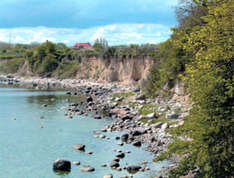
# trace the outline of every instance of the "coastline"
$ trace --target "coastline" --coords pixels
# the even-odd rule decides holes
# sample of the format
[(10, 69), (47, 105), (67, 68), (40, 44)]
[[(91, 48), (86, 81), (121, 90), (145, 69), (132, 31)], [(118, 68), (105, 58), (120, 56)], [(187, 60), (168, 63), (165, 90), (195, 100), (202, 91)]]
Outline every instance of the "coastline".
[[(145, 150), (150, 152), (155, 156), (166, 151), (169, 144), (172, 143), (173, 139), (166, 131), (167, 128), (172, 127), (165, 123), (160, 122), (153, 124), (145, 123), (140, 120), (147, 117), (150, 122), (155, 116), (144, 116), (139, 113), (138, 110), (143, 104), (160, 104), (160, 106), (164, 106), (170, 102), (162, 99), (153, 100), (145, 98), (137, 87), (131, 86), (125, 86), (116, 84), (106, 83), (105, 84), (92, 81), (68, 79), (61, 80), (49, 78), (41, 78), (35, 77), (31, 78), (19, 77), (15, 77), (11, 75), (0, 75), (0, 82), (3, 81), (10, 85), (14, 84), (18, 84), (23, 87), (32, 88), (39, 90), (58, 90), (56, 89), (68, 90), (67, 95), (78, 95), (85, 96), (83, 101), (75, 103), (63, 108), (65, 110), (67, 110), (67, 117), (71, 118), (75, 115), (81, 115), (89, 113), (92, 113), (94, 119), (101, 119), (104, 117), (109, 117), (114, 118), (114, 122), (110, 125), (104, 128), (93, 137), (98, 137), (100, 133), (119, 131), (124, 131), (127, 133), (118, 136), (115, 140), (120, 140), (119, 145), (127, 143), (136, 146), (143, 146)], [(122, 92), (129, 92), (134, 93), (130, 100), (135, 102), (134, 106), (127, 105), (120, 103), (126, 98), (122, 97), (117, 97), (113, 95)], [(172, 168), (177, 166), (178, 159), (170, 159), (170, 165), (161, 171), (161, 177), (167, 177), (168, 171)], [(161, 107), (162, 111), (165, 108)], [(141, 171), (147, 171), (146, 169)]]

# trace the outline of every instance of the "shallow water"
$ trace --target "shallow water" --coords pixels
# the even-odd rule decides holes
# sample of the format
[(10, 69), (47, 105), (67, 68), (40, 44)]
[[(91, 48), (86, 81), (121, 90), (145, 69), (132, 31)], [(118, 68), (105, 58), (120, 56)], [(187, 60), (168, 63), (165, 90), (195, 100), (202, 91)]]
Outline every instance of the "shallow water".
[[(109, 119), (96, 120), (88, 116), (77, 116), (72, 119), (68, 119), (64, 116), (65, 112), (59, 108), (66, 106), (70, 102), (80, 99), (75, 97), (65, 96), (63, 92), (42, 92), (16, 88), (0, 88), (0, 178), (57, 178), (61, 177), (72, 178), (76, 177), (83, 178), (101, 178), (106, 174), (112, 173), (116, 177), (123, 175), (130, 175), (125, 171), (118, 172), (109, 168), (103, 168), (99, 166), (102, 164), (109, 164), (116, 154), (112, 149), (120, 149), (124, 151), (130, 150), (132, 154), (126, 154), (126, 157), (119, 163), (122, 167), (128, 164), (136, 164), (143, 161), (152, 161), (153, 157), (150, 153), (145, 151), (141, 148), (137, 148), (130, 145), (126, 145), (121, 147), (116, 144), (115, 135), (119, 135), (119, 133), (106, 134), (111, 140), (103, 139), (105, 140), (94, 138), (93, 131), (99, 130), (113, 121)], [(85, 173), (80, 171), (80, 166), (76, 166), (72, 165), (72, 171), (67, 175), (58, 175), (53, 172), (52, 167), (53, 161), (59, 158), (67, 159), (71, 161), (80, 161), (82, 165), (89, 165), (97, 169), (92, 173)], [(152, 175), (157, 175), (162, 166), (168, 166), (167, 162), (149, 164), (151, 171), (135, 174), (134, 177), (149, 177)], [(94, 155), (89, 155), (77, 151), (72, 148), (74, 144), (86, 144), (86, 151), (92, 151)], [(42, 104), (48, 104), (48, 107), (43, 107)], [(39, 118), (44, 115), (44, 119)]]

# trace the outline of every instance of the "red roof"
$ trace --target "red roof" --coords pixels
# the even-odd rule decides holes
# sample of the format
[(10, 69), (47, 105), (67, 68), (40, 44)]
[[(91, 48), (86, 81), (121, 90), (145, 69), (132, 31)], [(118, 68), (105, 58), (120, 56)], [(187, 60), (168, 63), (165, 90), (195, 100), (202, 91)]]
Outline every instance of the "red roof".
[(74, 46), (74, 48), (92, 48), (91, 44), (89, 43), (76, 43)]

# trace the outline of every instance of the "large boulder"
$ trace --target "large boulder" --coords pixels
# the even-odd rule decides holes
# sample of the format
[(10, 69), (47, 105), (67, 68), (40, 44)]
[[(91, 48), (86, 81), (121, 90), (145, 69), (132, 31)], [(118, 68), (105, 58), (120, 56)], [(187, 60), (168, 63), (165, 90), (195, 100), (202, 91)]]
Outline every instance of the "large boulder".
[(76, 150), (83, 151), (85, 151), (85, 145), (83, 144), (76, 144), (72, 147)]
[(79, 169), (83, 172), (91, 172), (95, 171), (95, 168), (92, 167), (87, 165), (84, 165)]
[(59, 160), (54, 161), (53, 166), (53, 170), (57, 172), (58, 171), (65, 172), (69, 172), (71, 169), (71, 162), (67, 160), (57, 159)]

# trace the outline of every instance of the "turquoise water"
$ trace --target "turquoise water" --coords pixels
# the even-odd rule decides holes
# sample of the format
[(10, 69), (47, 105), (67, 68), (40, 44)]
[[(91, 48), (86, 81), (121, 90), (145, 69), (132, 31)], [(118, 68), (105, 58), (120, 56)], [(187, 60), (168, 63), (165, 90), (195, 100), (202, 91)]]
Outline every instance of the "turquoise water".
[[(125, 170), (120, 172), (110, 169), (109, 167), (105, 168), (100, 167), (101, 164), (109, 164), (116, 154), (113, 149), (120, 149), (124, 151), (130, 150), (132, 154), (126, 154), (126, 157), (119, 163), (122, 167), (127, 164), (136, 164), (142, 161), (151, 161), (154, 157), (149, 153), (140, 148), (137, 148), (127, 144), (123, 147), (118, 146), (114, 136), (119, 133), (106, 134), (111, 140), (105, 140), (94, 138), (93, 131), (99, 130), (113, 121), (109, 119), (96, 120), (89, 117), (81, 116), (77, 116), (72, 119), (68, 119), (64, 116), (65, 112), (59, 108), (63, 106), (67, 106), (71, 99), (75, 100), (79, 98), (73, 98), (65, 97), (64, 92), (44, 92), (32, 91), (24, 89), (14, 88), (0, 88), (0, 178), (58, 178), (62, 177), (71, 178), (79, 177), (80, 178), (101, 178), (106, 174), (111, 173), (116, 177), (120, 177), (120, 175), (129, 175)], [(67, 175), (57, 175), (53, 172), (52, 167), (53, 161), (59, 158), (66, 159), (73, 161), (80, 161), (82, 165), (89, 165), (97, 169), (92, 173), (84, 173), (80, 171), (80, 166), (72, 166), (71, 172)], [(151, 170), (144, 173), (137, 173), (133, 177), (150, 177), (150, 175), (156, 175), (162, 166), (167, 166), (167, 162), (154, 163), (149, 166)], [(74, 144), (86, 144), (86, 151), (92, 151), (94, 155), (88, 155), (77, 151), (73, 149)], [(43, 107), (42, 104), (48, 104), (48, 107)], [(39, 118), (44, 115), (44, 119)]]

